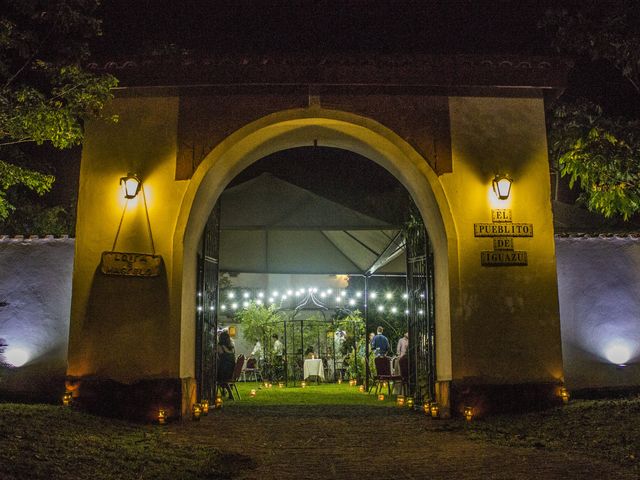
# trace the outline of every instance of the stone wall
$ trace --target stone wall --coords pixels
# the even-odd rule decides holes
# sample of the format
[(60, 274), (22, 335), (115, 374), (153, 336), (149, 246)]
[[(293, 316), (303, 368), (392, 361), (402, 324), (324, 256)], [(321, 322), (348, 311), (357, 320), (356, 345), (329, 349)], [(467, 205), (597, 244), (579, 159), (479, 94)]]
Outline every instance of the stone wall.
[[(556, 248), (565, 382), (571, 390), (640, 386), (640, 236), (556, 236)], [(18, 348), (27, 354), (27, 362), (19, 368), (4, 369), (0, 378), (0, 397), (29, 397), (37, 399), (56, 399), (64, 388), (63, 381), (66, 370), (74, 244), (74, 238), (32, 238), (0, 236), (0, 337), (6, 340), (9, 349)]]

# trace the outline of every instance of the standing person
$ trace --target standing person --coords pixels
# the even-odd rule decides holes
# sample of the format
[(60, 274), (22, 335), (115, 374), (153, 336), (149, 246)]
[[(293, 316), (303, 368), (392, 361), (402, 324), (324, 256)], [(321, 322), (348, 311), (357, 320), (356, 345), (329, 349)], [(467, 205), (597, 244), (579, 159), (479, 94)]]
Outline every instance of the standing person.
[(384, 330), (382, 326), (378, 326), (376, 334), (371, 341), (371, 347), (376, 357), (382, 356), (386, 356), (390, 350), (390, 346), (389, 341), (383, 333)]
[(258, 365), (261, 366), (264, 358), (264, 351), (260, 341), (258, 340), (255, 344), (252, 350), (250, 355), (255, 358), (258, 362)]
[(407, 354), (409, 346), (409, 336), (408, 332), (406, 332), (403, 337), (400, 338), (398, 342), (396, 351), (397, 355), (397, 357), (402, 357)]
[(233, 400), (231, 388), (227, 382), (232, 380), (236, 362), (235, 355), (235, 347), (233, 341), (230, 336), (228, 330), (223, 330), (220, 334), (217, 347), (217, 379), (219, 386), (227, 391), (229, 400)]
[(283, 359), (284, 353), (284, 345), (279, 339), (278, 334), (273, 334), (272, 337), (274, 341), (273, 345), (274, 365), (275, 375), (277, 379), (282, 379), (284, 371)]

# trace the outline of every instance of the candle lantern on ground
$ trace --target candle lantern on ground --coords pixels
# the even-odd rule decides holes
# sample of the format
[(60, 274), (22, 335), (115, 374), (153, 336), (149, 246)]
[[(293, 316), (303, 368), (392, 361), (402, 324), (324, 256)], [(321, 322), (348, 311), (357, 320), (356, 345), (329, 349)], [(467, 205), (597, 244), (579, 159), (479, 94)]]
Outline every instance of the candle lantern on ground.
[(223, 405), (223, 400), (221, 395), (217, 395), (215, 399), (214, 408), (217, 409), (221, 409)]
[(301, 387), (304, 388), (306, 387), (306, 382), (304, 381), (301, 382)]
[(283, 382), (279, 382), (278, 384), (278, 388), (282, 388), (284, 387), (284, 383)]
[(406, 404), (408, 408), (412, 409), (414, 406), (414, 398), (412, 397), (408, 397), (406, 400)]
[(201, 405), (198, 403), (194, 403), (192, 407), (192, 420), (197, 421), (199, 422), (202, 411)]
[(157, 420), (159, 425), (165, 425), (166, 423), (166, 411), (163, 409), (159, 409), (158, 411)]
[(380, 401), (384, 401), (385, 398), (384, 394), (379, 394), (378, 396), (378, 400)]
[(431, 402), (429, 401), (425, 401), (423, 404), (423, 410), (426, 415), (430, 415), (430, 410)]
[(473, 419), (474, 413), (473, 407), (469, 406), (465, 406), (464, 409), (464, 416), (467, 421), (471, 421)]
[(434, 403), (431, 404), (430, 409), (431, 417), (434, 418), (438, 418), (439, 416), (439, 408), (438, 404), (434, 402)]
[(67, 391), (63, 394), (62, 401), (63, 406), (70, 406), (72, 401), (72, 393), (71, 391)]
[(201, 402), (202, 412), (203, 415), (207, 416), (209, 412), (209, 400), (205, 399), (204, 398)]
[(402, 395), (398, 395), (396, 399), (396, 403), (398, 407), (403, 407), (405, 404), (405, 397)]
[(342, 378), (338, 378), (337, 382), (338, 384), (342, 384)]
[(359, 391), (359, 392), (363, 393), (365, 392), (365, 388), (364, 385), (360, 385), (358, 389)]
[(561, 387), (560, 390), (560, 396), (562, 400), (563, 404), (568, 404), (570, 396), (568, 391), (566, 387)]
[(250, 395), (251, 397), (255, 397), (256, 395), (256, 391), (255, 389), (251, 389), (250, 391)]

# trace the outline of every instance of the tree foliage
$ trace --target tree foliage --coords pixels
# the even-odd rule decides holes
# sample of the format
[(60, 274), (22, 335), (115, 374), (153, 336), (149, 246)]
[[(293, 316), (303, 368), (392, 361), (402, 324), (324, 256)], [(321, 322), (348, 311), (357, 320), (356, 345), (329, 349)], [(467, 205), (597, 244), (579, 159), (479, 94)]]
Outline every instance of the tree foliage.
[(28, 157), (22, 146), (29, 143), (40, 145), (47, 142), (61, 149), (80, 144), (83, 137), (83, 119), (99, 115), (106, 102), (112, 97), (111, 90), (117, 83), (113, 76), (92, 74), (81, 66), (89, 57), (88, 41), (100, 33), (100, 22), (92, 16), (98, 5), (98, 0), (2, 0), (0, 23), (0, 220), (6, 219), (15, 207), (7, 199), (9, 189), (21, 186), (41, 195), (51, 189), (55, 177), (29, 167)]
[(619, 117), (609, 117), (603, 114), (602, 107), (585, 100), (568, 104), (560, 104), (555, 107), (550, 127), (549, 144), (552, 158), (557, 159), (561, 175), (569, 175), (570, 187), (578, 182), (583, 192), (582, 197), (589, 209), (603, 214), (607, 217), (621, 215), (624, 219), (628, 219), (640, 210), (640, 121)]
[[(582, 189), (581, 198), (590, 210), (598, 212), (608, 217), (619, 216), (628, 219), (640, 211), (640, 118), (637, 113), (623, 117), (613, 115), (603, 107), (589, 100), (579, 98), (571, 101), (564, 99), (555, 105), (549, 122), (550, 156), (554, 165), (563, 176), (568, 175), (571, 187), (577, 182)], [(640, 34), (637, 9), (632, 9), (634, 2), (621, 2), (602, 11), (603, 7), (571, 13), (566, 10), (548, 11), (542, 26), (553, 33), (553, 45), (558, 52), (580, 56), (591, 61), (604, 61), (614, 67), (631, 88), (632, 101), (638, 102), (640, 98)]]

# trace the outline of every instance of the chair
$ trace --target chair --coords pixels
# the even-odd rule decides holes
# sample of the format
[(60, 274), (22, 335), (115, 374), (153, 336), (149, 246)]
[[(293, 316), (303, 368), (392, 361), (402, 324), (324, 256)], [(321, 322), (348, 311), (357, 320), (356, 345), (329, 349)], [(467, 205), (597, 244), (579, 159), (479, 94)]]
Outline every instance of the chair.
[(257, 358), (251, 357), (247, 359), (246, 365), (242, 372), (243, 381), (247, 381), (246, 380), (248, 374), (249, 380), (253, 376), (254, 381), (258, 382), (258, 376), (261, 382), (263, 379), (262, 371), (258, 366)]
[(404, 355), (398, 359), (398, 364), (400, 371), (400, 376), (393, 381), (396, 383), (400, 382), (401, 387), (400, 388), (400, 394), (404, 395), (408, 395), (408, 382), (409, 374), (408, 355)]
[(244, 364), (245, 358), (243, 354), (242, 354), (237, 357), (236, 362), (232, 376), (232, 378), (226, 381), (218, 383), (218, 389), (222, 394), (222, 388), (226, 386), (235, 389), (237, 399), (241, 398), (238, 390), (236, 384), (241, 375)]
[(388, 394), (391, 395), (391, 389), (390, 382), (398, 381), (403, 378), (399, 375), (391, 375), (391, 358), (384, 356), (374, 358), (376, 370), (376, 374), (373, 379), (373, 382), (369, 390), (370, 391), (375, 386), (375, 393), (378, 394), (379, 389), (382, 388), (383, 383), (387, 382)]

